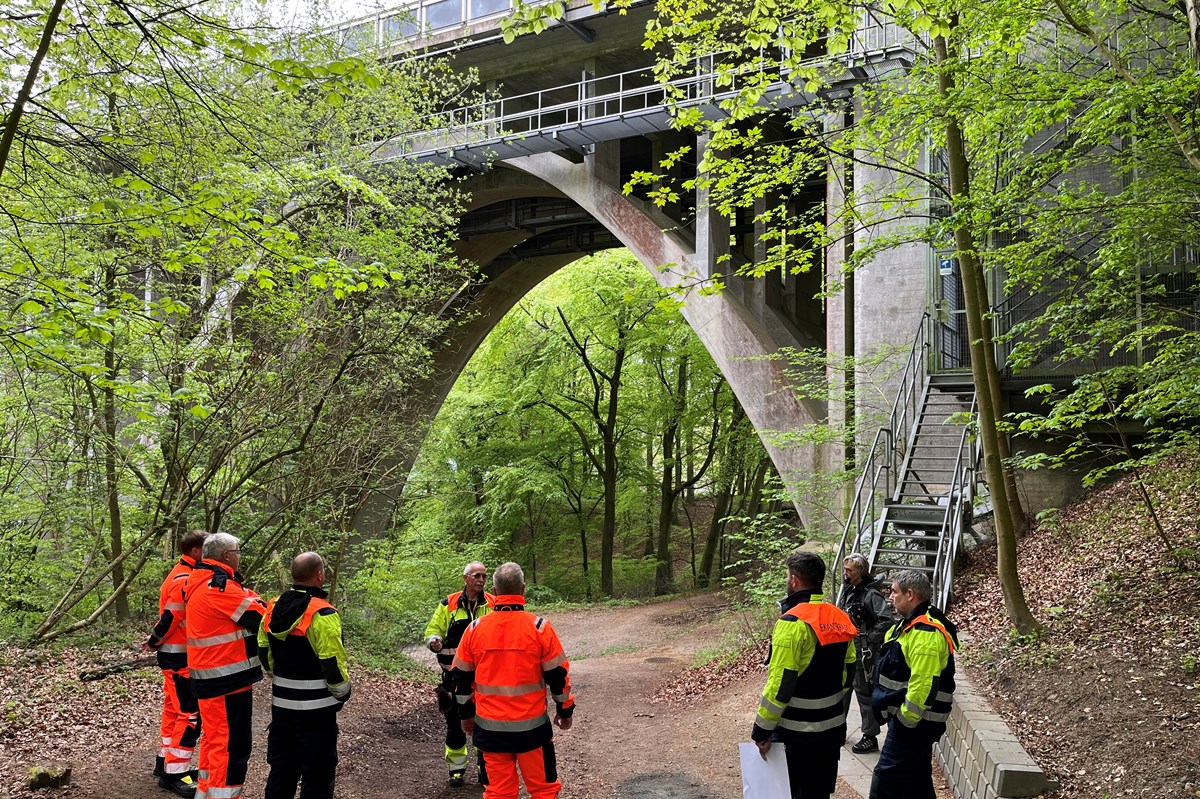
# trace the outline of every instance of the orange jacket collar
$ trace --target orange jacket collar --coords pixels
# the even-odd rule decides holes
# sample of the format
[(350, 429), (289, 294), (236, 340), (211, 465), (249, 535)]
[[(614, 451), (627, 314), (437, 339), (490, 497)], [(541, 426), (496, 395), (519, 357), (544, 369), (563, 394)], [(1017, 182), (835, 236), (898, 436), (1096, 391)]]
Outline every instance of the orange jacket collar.
[(231, 577), (235, 575), (235, 570), (224, 562), (211, 560), (202, 560), (201, 562), (214, 569), (220, 568), (228, 573)]

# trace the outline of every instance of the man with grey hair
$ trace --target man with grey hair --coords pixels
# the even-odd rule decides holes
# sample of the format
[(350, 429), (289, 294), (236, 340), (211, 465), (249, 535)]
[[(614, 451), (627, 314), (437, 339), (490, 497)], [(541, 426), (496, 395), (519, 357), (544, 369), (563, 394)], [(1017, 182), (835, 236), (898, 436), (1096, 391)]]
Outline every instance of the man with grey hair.
[(551, 623), (524, 610), (524, 576), (519, 564), (508, 562), (497, 568), (492, 581), (496, 592), (494, 612), (471, 623), (459, 644), (452, 669), (464, 734), (471, 734), (477, 751), (481, 753), (480, 781), (484, 786), (484, 799), (517, 799), (522, 777), (531, 799), (555, 799), (561, 790), (553, 744), (553, 729), (547, 712), (546, 691), (548, 686), (557, 709), (554, 724), (564, 731), (571, 728), (575, 703), (569, 680), (569, 662)]
[(435, 689), (440, 711), (446, 721), (445, 748), (444, 753), (449, 772), (449, 786), (457, 787), (463, 786), (468, 760), (467, 739), (461, 727), (458, 707), (453, 698), (454, 686), (451, 676), (451, 669), (457, 646), (468, 625), (489, 613), (494, 603), (494, 597), (484, 591), (487, 572), (485, 565), (478, 561), (470, 561), (463, 569), (464, 589), (441, 599), (425, 631), (426, 646), (436, 654), (442, 672), (442, 681)]
[(892, 584), (892, 601), (900, 619), (887, 634), (879, 659), (873, 696), (873, 708), (880, 720), (887, 720), (888, 732), (873, 775), (869, 799), (935, 799), (932, 777), (932, 747), (945, 731), (952, 704), (955, 685), (954, 653), (958, 646), (956, 626), (940, 610), (930, 604), (932, 588), (928, 577), (920, 571), (908, 570), (895, 575)]
[[(858, 659), (854, 677), (854, 696), (858, 701), (861, 720), (861, 739), (850, 748), (855, 754), (864, 754), (877, 751), (880, 727), (872, 709), (872, 695), (875, 664), (885, 636), (894, 620), (882, 591), (882, 583), (870, 574), (867, 558), (860, 553), (853, 553), (844, 559), (842, 565), (844, 581), (837, 603), (853, 621), (858, 630), (855, 645)], [(850, 712), (851, 696), (848, 692), (845, 700), (846, 712)]]
[(197, 797), (212, 799), (240, 799), (252, 746), (252, 685), (263, 678), (258, 655), (257, 634), (266, 606), (258, 595), (244, 586), (240, 570), (240, 540), (228, 533), (214, 533), (204, 540), (201, 560), (192, 571), (184, 591), (186, 610), (187, 655), (192, 687), (197, 698), (204, 731), (199, 748)]

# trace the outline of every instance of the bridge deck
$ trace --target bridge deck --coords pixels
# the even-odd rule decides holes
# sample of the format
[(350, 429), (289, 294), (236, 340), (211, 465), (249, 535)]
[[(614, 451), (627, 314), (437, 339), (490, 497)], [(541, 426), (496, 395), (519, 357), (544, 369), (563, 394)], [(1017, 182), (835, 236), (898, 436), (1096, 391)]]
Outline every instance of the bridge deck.
[[(580, 151), (597, 143), (672, 129), (677, 109), (698, 108), (706, 118), (715, 119), (725, 115), (722, 104), (735, 98), (742, 88), (735, 76), (731, 83), (710, 57), (699, 62), (693, 75), (663, 84), (656, 81), (651, 70), (642, 69), (575, 82), (512, 97), (503, 97), (460, 108), (432, 120), (430, 129), (398, 137), (380, 145), (373, 160), (384, 162), (400, 158), (451, 166), (460, 164), (478, 167), (497, 160), (568, 148)], [(801, 66), (819, 69), (829, 78), (834, 91), (847, 91), (837, 87), (876, 77), (912, 65), (912, 48), (902, 42), (874, 50), (859, 50), (835, 57), (820, 56), (805, 60)], [(779, 63), (762, 62), (740, 83), (757, 87), (765, 73), (769, 82), (756, 101), (765, 111), (798, 108), (812, 103), (816, 96)]]

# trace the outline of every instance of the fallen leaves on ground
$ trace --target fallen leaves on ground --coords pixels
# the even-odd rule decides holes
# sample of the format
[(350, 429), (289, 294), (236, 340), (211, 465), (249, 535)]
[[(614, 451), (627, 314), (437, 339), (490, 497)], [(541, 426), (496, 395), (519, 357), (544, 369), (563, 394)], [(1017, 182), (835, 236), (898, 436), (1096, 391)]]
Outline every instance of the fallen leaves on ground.
[(650, 703), (690, 701), (723, 688), (735, 681), (752, 674), (766, 674), (765, 662), (769, 643), (764, 640), (748, 644), (734, 655), (715, 658), (701, 665), (687, 669), (677, 677), (663, 684), (650, 699)]
[(1176, 457), (1146, 472), (1142, 480), (1168, 541), (1158, 534), (1134, 476), (1127, 476), (1089, 494), (1057, 516), (1046, 519), (1018, 544), (1018, 568), (1028, 605), (1045, 628), (1041, 634), (1023, 639), (1011, 633), (995, 568), (995, 546), (977, 547), (955, 590), (959, 598), (950, 614), (964, 633), (963, 662), (1035, 760), (1064, 787), (1054, 795), (1062, 799), (1135, 796), (1195, 799), (1200, 788), (1200, 672), (1200, 614), (1198, 606), (1197, 553), (1200, 549), (1200, 463), (1194, 455)]

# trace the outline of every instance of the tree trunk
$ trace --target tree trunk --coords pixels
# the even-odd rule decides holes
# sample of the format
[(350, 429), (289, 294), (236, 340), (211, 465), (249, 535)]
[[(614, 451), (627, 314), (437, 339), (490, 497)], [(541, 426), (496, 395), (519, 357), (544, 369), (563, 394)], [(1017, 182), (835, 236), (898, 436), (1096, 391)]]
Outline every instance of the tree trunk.
[(38, 46), (12, 108), (5, 116), (3, 133), (0, 137), (0, 176), (2, 176), (9, 158), (24, 109), (31, 96), (44, 59), (50, 48), (55, 30), (66, 0), (56, 0), (49, 11)]
[(721, 542), (721, 536), (724, 526), (723, 520), (728, 513), (732, 492), (732, 484), (730, 480), (722, 479), (720, 483), (720, 487), (715, 498), (713, 513), (710, 523), (704, 551), (696, 581), (699, 588), (707, 587), (712, 583), (714, 562)]
[(661, 438), (662, 466), (660, 485), (660, 502), (658, 518), (658, 537), (655, 594), (660, 595), (674, 591), (671, 557), (671, 534), (675, 513), (675, 503), (682, 489), (678, 478), (681, 474), (679, 467), (679, 429), (686, 408), (688, 360), (686, 355), (681, 355), (679, 362), (671, 414), (665, 425)]
[[(110, 532), (110, 557), (114, 565), (111, 572), (114, 589), (117, 593), (113, 605), (118, 620), (127, 621), (131, 618), (125, 583), (124, 565), (119, 559), (123, 551), (119, 480), (117, 472), (117, 425), (115, 391), (112, 385), (116, 379), (115, 342), (111, 341), (105, 345), (104, 361), (107, 384), (102, 388), (104, 436), (104, 464), (108, 517)], [(105, 299), (110, 308), (115, 302), (116, 280), (116, 263), (111, 263), (106, 266), (105, 281)]]
[(602, 525), (601, 567), (601, 593), (606, 596), (612, 596), (614, 592), (613, 577), (613, 562), (616, 522), (616, 507), (618, 480), (617, 437), (619, 391), (621, 384), (623, 364), (627, 353), (623, 330), (614, 354), (614, 364), (609, 382), (607, 413), (601, 426), (604, 468), (602, 478), (604, 493), (604, 509)]
[[(1011, 466), (1011, 450), (1007, 436), (998, 435), (999, 455), (1003, 471), (1006, 494), (1011, 511), (1014, 536), (1020, 538), (1028, 532), (1028, 519), (1021, 502), (1015, 479), (1015, 474)], [(990, 315), (984, 314), (982, 321), (984, 355), (987, 360), (986, 366), (988, 373), (997, 376), (991, 383), (992, 399), (997, 418), (1004, 414), (1004, 404), (1000, 389), (999, 370), (995, 357), (995, 348)], [(990, 309), (990, 304), (987, 299), (986, 288), (980, 272), (979, 282), (983, 289), (983, 294), (979, 299), (981, 308)]]
[[(972, 374), (978, 402), (980, 439), (983, 451), (986, 481), (993, 500), (997, 545), (997, 568), (1007, 613), (1011, 622), (1020, 634), (1032, 633), (1040, 626), (1029, 610), (1016, 568), (1016, 539), (1013, 526), (1013, 512), (1005, 478), (997, 425), (999, 408), (997, 404), (999, 377), (994, 358), (988, 360), (985, 336), (985, 306), (981, 264), (972, 231), (966, 224), (957, 224), (953, 231), (964, 284), (964, 304), (970, 339)], [(950, 200), (955, 212), (970, 202), (970, 184), (965, 139), (957, 118), (947, 111), (945, 124)], [(939, 89), (941, 97), (948, 100), (953, 88), (953, 80), (947, 68), (947, 44), (944, 37), (935, 37), (934, 48), (939, 69)]]

